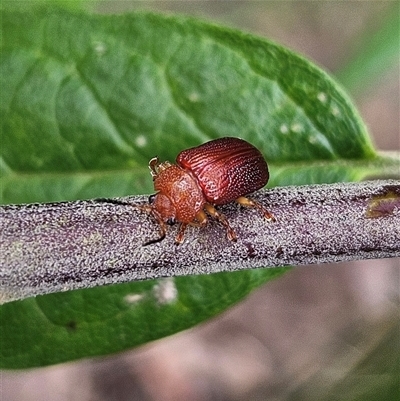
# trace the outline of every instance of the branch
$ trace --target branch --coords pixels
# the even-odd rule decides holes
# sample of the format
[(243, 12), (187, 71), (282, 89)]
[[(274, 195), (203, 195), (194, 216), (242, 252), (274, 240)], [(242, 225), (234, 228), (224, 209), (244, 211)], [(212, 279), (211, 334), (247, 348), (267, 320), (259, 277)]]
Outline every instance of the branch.
[(177, 227), (171, 227), (164, 241), (143, 247), (144, 242), (159, 235), (158, 225), (141, 210), (129, 204), (144, 203), (148, 198), (143, 196), (120, 198), (112, 200), (93, 200), (47, 204), (13, 205), (0, 207), (0, 301), (5, 302), (48, 293), (122, 282), (182, 275), (201, 274), (250, 268), (335, 262), (358, 259), (400, 257), (400, 181), (388, 180), (348, 184), (317, 185), (297, 187), (281, 187), (257, 192), (254, 197), (274, 213), (277, 221), (272, 223), (266, 222), (255, 209), (242, 209), (234, 203), (220, 208), (238, 233), (238, 241), (234, 243), (227, 240), (224, 228), (212, 219), (205, 228), (187, 227), (183, 244), (178, 246), (174, 243)]

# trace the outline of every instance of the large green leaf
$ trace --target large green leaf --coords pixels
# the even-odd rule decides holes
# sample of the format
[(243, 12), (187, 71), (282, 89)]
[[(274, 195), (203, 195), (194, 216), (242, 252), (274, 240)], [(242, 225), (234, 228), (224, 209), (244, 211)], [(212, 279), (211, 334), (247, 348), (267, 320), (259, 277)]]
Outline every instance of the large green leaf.
[(353, 107), (341, 90), (325, 74), (306, 61), (283, 48), (242, 33), (200, 23), (190, 19), (143, 14), (119, 16), (94, 16), (42, 10), (35, 13), (8, 13), (4, 15), (1, 71), (2, 87), (3, 164), (13, 172), (64, 172), (92, 170), (134, 169), (156, 154), (163, 158), (175, 158), (177, 150), (220, 136), (240, 136), (249, 139), (262, 150), (270, 162), (293, 162), (305, 160), (330, 160), (372, 157), (374, 153), (364, 127)]
[(282, 274), (286, 269), (261, 269), (211, 275), (181, 277), (117, 285), (48, 295), (3, 305), (0, 309), (1, 335), (1, 367), (16, 368), (46, 365), (88, 356), (100, 355), (123, 350), (176, 332), (194, 325), (224, 310), (234, 302), (248, 294), (250, 290), (266, 281)]
[(400, 50), (400, 44), (399, 40), (400, 34), (400, 11), (398, 2), (393, 2), (381, 24), (378, 31), (371, 34), (370, 30), (365, 30), (358, 49), (348, 62), (334, 74), (344, 86), (353, 93), (358, 93), (375, 86), (381, 84), (379, 78), (383, 76), (390, 70), (399, 70)]
[[(0, 165), (2, 203), (15, 203), (115, 196), (151, 192), (151, 180), (146, 166), (148, 159), (157, 154), (162, 159), (173, 159), (180, 150), (220, 136), (241, 136), (259, 147), (270, 163), (273, 184), (346, 181), (385, 171), (391, 163), (376, 156), (364, 126), (353, 106), (341, 89), (320, 69), (284, 48), (259, 38), (187, 18), (142, 13), (114, 16), (99, 16), (54, 9), (38, 9), (29, 13), (3, 12), (0, 72), (2, 100), (1, 105), (2, 143)], [(1, 366), (7, 368), (38, 366), (121, 350), (182, 330), (214, 315), (239, 300), (257, 286), (281, 273), (285, 269), (263, 269), (232, 273), (134, 283), (48, 295), (0, 306)], [(174, 295), (169, 302), (161, 302), (155, 290), (165, 285), (171, 287)]]

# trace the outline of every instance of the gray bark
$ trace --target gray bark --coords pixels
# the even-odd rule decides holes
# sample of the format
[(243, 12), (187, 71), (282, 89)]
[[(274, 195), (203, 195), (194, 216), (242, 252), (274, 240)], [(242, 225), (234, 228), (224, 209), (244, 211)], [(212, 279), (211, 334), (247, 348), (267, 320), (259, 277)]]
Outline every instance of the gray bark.
[(280, 187), (255, 193), (253, 197), (267, 207), (276, 216), (276, 222), (266, 222), (256, 209), (244, 209), (235, 204), (219, 207), (239, 236), (237, 242), (230, 242), (222, 225), (211, 218), (206, 228), (188, 227), (182, 245), (174, 244), (177, 227), (170, 227), (166, 237), (163, 241), (146, 246), (142, 243), (159, 236), (157, 223), (134, 205), (146, 202), (147, 198), (140, 196), (120, 198), (112, 200), (91, 200), (48, 204), (8, 205), (0, 207), (0, 301), (5, 302), (48, 293), (122, 282), (180, 275), (202, 274), (251, 268), (336, 262), (359, 259), (399, 257), (400, 253), (400, 181), (389, 180), (357, 183), (348, 183), (294, 187)]

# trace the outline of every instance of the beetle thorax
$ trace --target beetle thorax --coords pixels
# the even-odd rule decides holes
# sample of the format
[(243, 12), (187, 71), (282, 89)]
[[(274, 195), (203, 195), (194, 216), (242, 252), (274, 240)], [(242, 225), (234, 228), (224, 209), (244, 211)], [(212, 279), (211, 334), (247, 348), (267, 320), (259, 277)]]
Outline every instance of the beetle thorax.
[(153, 205), (164, 221), (166, 221), (171, 218), (183, 223), (189, 223), (195, 220), (196, 214), (204, 208), (205, 200), (202, 190), (197, 181), (190, 172), (176, 165), (168, 165), (167, 168), (160, 169), (158, 173), (154, 177), (154, 187), (157, 192)]

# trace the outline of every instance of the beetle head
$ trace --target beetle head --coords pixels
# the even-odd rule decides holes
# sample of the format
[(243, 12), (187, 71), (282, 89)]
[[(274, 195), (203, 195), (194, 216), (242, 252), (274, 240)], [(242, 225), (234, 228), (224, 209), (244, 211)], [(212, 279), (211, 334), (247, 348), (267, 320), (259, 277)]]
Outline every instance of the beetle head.
[(169, 197), (161, 193), (156, 193), (154, 199), (154, 200), (151, 206), (153, 210), (155, 210), (162, 220), (164, 222), (168, 223), (176, 220), (176, 210), (174, 206)]

